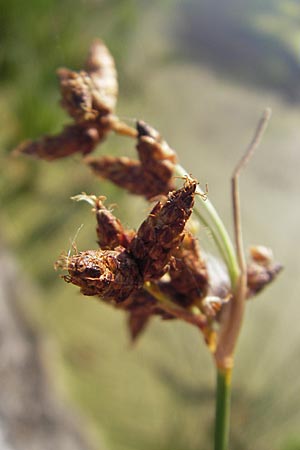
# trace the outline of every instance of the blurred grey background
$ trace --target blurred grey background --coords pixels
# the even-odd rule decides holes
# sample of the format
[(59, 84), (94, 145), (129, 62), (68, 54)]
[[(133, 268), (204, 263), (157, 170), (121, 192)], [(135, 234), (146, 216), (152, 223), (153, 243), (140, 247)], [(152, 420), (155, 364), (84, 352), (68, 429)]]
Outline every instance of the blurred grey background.
[[(68, 120), (58, 104), (59, 94), (55, 71), (60, 66), (80, 69), (90, 42), (96, 37), (103, 39), (115, 57), (119, 75), (120, 93), (117, 112), (125, 120), (143, 119), (157, 128), (176, 151), (183, 166), (204, 185), (208, 183), (210, 197), (231, 231), (230, 177), (234, 166), (249, 142), (261, 112), (268, 105), (274, 110), (272, 120), (259, 150), (242, 176), (241, 191), (245, 244), (264, 244), (274, 249), (276, 259), (286, 267), (278, 280), (248, 306), (246, 321), (239, 344), (233, 383), (231, 450), (300, 450), (300, 389), (299, 272), (299, 212), (300, 38), (300, 3), (295, 0), (225, 0), (169, 0), (148, 2), (141, 0), (0, 0), (0, 132), (1, 267), (3, 281), (0, 292), (2, 305), (15, 305), (10, 314), (21, 316), (38, 346), (40, 359), (49, 384), (42, 386), (35, 402), (43, 402), (43, 391), (53, 390), (64, 407), (76, 411), (78, 428), (101, 450), (184, 450), (209, 449), (213, 428), (215, 374), (211, 359), (197, 331), (185, 324), (154, 320), (135, 348), (131, 348), (123, 314), (79, 295), (76, 289), (63, 283), (53, 269), (53, 263), (63, 250), (67, 251), (78, 229), (84, 224), (75, 241), (79, 249), (95, 248), (94, 219), (86, 205), (71, 203), (70, 197), (82, 191), (106, 195), (111, 203), (118, 203), (115, 213), (130, 227), (137, 227), (148, 211), (146, 203), (106, 183), (91, 179), (89, 171), (75, 157), (51, 163), (11, 157), (11, 151), (21, 140), (59, 131)], [(3, 382), (11, 375), (6, 369), (11, 360), (2, 358), (0, 381), (4, 395), (0, 399), (0, 428), (4, 450), (14, 439), (5, 410), (20, 401), (21, 392)], [(35, 449), (28, 436), (49, 420), (49, 406), (47, 400), (40, 416), (47, 421), (27, 423), (21, 410), (17, 419), (22, 430), (15, 448)], [(134, 156), (134, 146), (129, 139), (111, 138), (97, 152)], [(15, 346), (7, 337), (12, 327), (1, 323), (0, 350), (14, 356)], [(53, 448), (87, 449), (80, 436), (68, 444), (53, 444)], [(211, 245), (204, 229), (199, 231), (201, 243)], [(35, 384), (31, 375), (24, 372), (24, 381)], [(74, 436), (71, 426), (63, 425), (64, 430)], [(57, 432), (53, 425), (50, 436)]]

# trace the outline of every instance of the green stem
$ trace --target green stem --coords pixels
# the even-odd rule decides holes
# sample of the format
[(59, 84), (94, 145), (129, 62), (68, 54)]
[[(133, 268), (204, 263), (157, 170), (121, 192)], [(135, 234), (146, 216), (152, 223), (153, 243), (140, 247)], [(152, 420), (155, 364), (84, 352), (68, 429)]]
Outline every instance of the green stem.
[(217, 389), (216, 404), (215, 423), (214, 446), (214, 450), (228, 450), (229, 431), (230, 413), (231, 382), (231, 369), (223, 369), (217, 368)]
[[(213, 238), (227, 266), (232, 286), (235, 287), (240, 274), (238, 263), (233, 245), (226, 228), (211, 201), (207, 198), (203, 200), (204, 193), (198, 185), (197, 192), (200, 194), (198, 198), (200, 199), (202, 208), (207, 212), (212, 225), (211, 226), (198, 208), (194, 208), (194, 212), (204, 225), (210, 229)], [(186, 170), (178, 164), (176, 166), (176, 173), (183, 177), (188, 176)]]

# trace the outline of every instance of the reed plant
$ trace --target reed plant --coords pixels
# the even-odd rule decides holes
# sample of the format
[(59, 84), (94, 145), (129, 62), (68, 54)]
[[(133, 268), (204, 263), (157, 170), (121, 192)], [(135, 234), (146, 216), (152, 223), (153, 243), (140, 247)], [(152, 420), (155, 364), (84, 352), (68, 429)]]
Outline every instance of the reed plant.
[[(252, 140), (232, 174), (232, 200), (234, 231), (234, 243), (209, 197), (208, 187), (202, 188), (189, 172), (179, 164), (177, 154), (153, 127), (138, 119), (134, 128), (120, 120), (116, 113), (118, 93), (117, 75), (113, 58), (104, 43), (98, 40), (91, 45), (83, 70), (77, 72), (64, 68), (57, 71), (61, 92), (61, 105), (73, 120), (59, 134), (25, 142), (18, 146), (15, 153), (51, 161), (77, 154), (82, 154), (81, 163), (89, 168), (95, 176), (108, 180), (132, 194), (142, 196), (149, 202), (155, 202), (151, 211), (137, 230), (126, 229), (115, 215), (103, 196), (81, 193), (72, 198), (77, 201), (85, 201), (91, 205), (96, 218), (96, 234), (99, 248), (78, 251), (74, 243), (72, 251), (61, 254), (54, 267), (63, 271), (62, 279), (79, 287), (82, 295), (95, 297), (125, 312), (132, 341), (138, 339), (154, 316), (167, 320), (182, 320), (199, 329), (216, 369), (216, 404), (214, 446), (215, 450), (228, 450), (230, 415), (231, 382), (235, 350), (243, 321), (247, 302), (259, 293), (275, 278), (282, 268), (274, 259), (271, 250), (261, 245), (252, 246), (247, 259), (243, 243), (240, 207), (239, 182), (240, 174), (259, 144), (272, 112), (267, 108), (259, 121)], [(107, 155), (91, 156), (92, 152), (113, 132), (133, 140), (136, 145), (137, 159)], [(218, 259), (201, 248), (197, 236), (197, 222), (201, 222), (210, 232), (218, 250)]]

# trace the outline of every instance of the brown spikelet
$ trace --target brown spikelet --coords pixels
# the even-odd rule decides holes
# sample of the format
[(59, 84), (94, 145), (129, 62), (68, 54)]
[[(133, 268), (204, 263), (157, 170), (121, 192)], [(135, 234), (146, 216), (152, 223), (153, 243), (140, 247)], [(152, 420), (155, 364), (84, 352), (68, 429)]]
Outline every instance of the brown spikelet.
[(174, 184), (172, 179), (176, 162), (176, 154), (160, 136), (158, 132), (144, 122), (137, 121), (138, 139), (137, 149), (142, 168), (144, 175), (144, 181), (150, 191), (151, 192), (145, 194), (148, 198), (167, 193), (174, 189)]
[(141, 286), (142, 280), (137, 266), (132, 257), (128, 254), (124, 248), (120, 247), (115, 250), (88, 250), (69, 257), (62, 256), (55, 266), (68, 271), (68, 275), (64, 276), (65, 281), (80, 287), (82, 294), (90, 296), (97, 296), (105, 300), (117, 303), (123, 301), (135, 290)]
[[(163, 140), (157, 130), (156, 130), (149, 125), (142, 121), (137, 121), (138, 143), (138, 147), (137, 147), (140, 160), (142, 165), (151, 164), (159, 164), (164, 161), (168, 161), (174, 165), (176, 164), (176, 153), (169, 146), (166, 141)], [(143, 148), (143, 144), (145, 144), (145, 148)]]
[(279, 274), (283, 267), (282, 265), (273, 261), (273, 255), (271, 250), (265, 247), (261, 246), (254, 246), (250, 248), (250, 253), (252, 260), (249, 264), (247, 268), (247, 283), (248, 289), (247, 296), (248, 298), (252, 297), (256, 295), (264, 289), (267, 285), (273, 281), (275, 277)]
[(187, 179), (183, 188), (169, 193), (165, 203), (158, 202), (147, 218), (140, 227), (135, 238), (131, 242), (129, 249), (138, 263), (141, 272), (145, 281), (159, 279), (166, 271), (172, 254), (176, 249), (180, 243), (183, 237), (182, 233), (186, 223), (191, 214), (194, 203), (194, 198), (197, 182), (191, 179)]
[(76, 122), (81, 123), (87, 121), (95, 121), (102, 115), (106, 115), (109, 113), (109, 109), (103, 107), (103, 105), (98, 103), (98, 98), (94, 96), (95, 88), (94, 84), (88, 73), (83, 71), (77, 72), (64, 68), (60, 68), (57, 72), (59, 79), (62, 98), (61, 101), (61, 105)]
[(66, 126), (60, 134), (50, 136), (46, 136), (34, 141), (25, 141), (15, 149), (14, 153), (21, 153), (33, 156), (42, 159), (50, 161), (68, 156), (77, 153), (87, 154), (93, 150), (96, 146), (104, 137), (106, 133), (93, 126), (87, 127), (76, 125), (69, 125), (71, 126)]
[(83, 160), (92, 170), (95, 175), (109, 180), (118, 186), (126, 189), (130, 192), (136, 194), (143, 195), (144, 193), (143, 181), (141, 169), (141, 165), (138, 161), (132, 160), (126, 157), (117, 157), (106, 156), (102, 157), (88, 157)]
[(186, 233), (183, 240), (177, 250), (173, 253), (174, 257), (174, 263), (171, 264), (169, 272), (171, 284), (176, 292), (182, 295), (185, 300), (186, 305), (193, 303), (196, 300), (200, 301), (202, 299), (207, 295), (208, 289), (208, 274), (205, 262), (201, 256), (199, 244), (195, 237), (190, 233)]
[(78, 122), (82, 122), (92, 120), (96, 120), (113, 112), (116, 104), (118, 91), (117, 76), (113, 59), (105, 45), (99, 41), (95, 41), (90, 49), (86, 64), (87, 71), (76, 72), (65, 68), (58, 69), (57, 73), (59, 78), (62, 98), (61, 105), (68, 113), (72, 117)]
[(107, 48), (101, 40), (95, 40), (90, 47), (88, 57), (85, 66), (86, 70), (89, 74), (94, 84), (95, 91), (94, 95), (98, 94), (99, 98), (99, 103), (105, 106), (108, 110), (110, 112), (114, 111), (117, 101), (118, 89), (117, 74), (113, 57)]
[(90, 167), (96, 175), (109, 180), (133, 194), (140, 195), (150, 199), (159, 195), (165, 195), (169, 192), (174, 189), (173, 177), (176, 160), (175, 152), (161, 139), (158, 132), (140, 120), (137, 124), (138, 137), (137, 148), (140, 161), (133, 160), (126, 157), (114, 157), (108, 156), (98, 157), (89, 157), (84, 160)]
[(119, 219), (117, 219), (113, 214), (110, 206), (109, 210), (103, 203), (107, 198), (104, 196), (87, 195), (86, 192), (78, 195), (71, 197), (72, 200), (79, 201), (84, 201), (93, 206), (93, 211), (95, 212), (97, 221), (97, 230), (98, 244), (102, 250), (114, 250), (116, 247), (121, 246), (127, 248), (130, 242), (136, 234), (134, 230), (125, 230), (122, 225)]
[(132, 230), (125, 230), (122, 225), (119, 219), (116, 218), (109, 209), (107, 209), (103, 203), (104, 197), (95, 197), (95, 209), (97, 221), (97, 231), (98, 243), (101, 249), (113, 249), (119, 246), (123, 246), (124, 248), (128, 248), (130, 242), (136, 233)]

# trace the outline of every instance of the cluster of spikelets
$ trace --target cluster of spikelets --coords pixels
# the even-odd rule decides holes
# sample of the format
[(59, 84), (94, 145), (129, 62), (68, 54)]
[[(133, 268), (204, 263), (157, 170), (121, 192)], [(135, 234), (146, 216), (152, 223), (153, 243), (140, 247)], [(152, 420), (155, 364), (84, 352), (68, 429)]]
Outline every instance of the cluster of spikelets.
[[(186, 177), (182, 188), (175, 190), (174, 177), (176, 165), (176, 154), (153, 128), (138, 120), (135, 130), (119, 120), (115, 113), (118, 88), (114, 60), (102, 41), (97, 41), (91, 46), (84, 71), (76, 72), (65, 69), (58, 69), (62, 98), (61, 105), (73, 119), (73, 123), (65, 127), (59, 135), (46, 136), (36, 141), (27, 141), (18, 147), (17, 152), (34, 156), (49, 161), (78, 153), (83, 155), (82, 162), (90, 167), (95, 175), (109, 180), (133, 194), (142, 195), (148, 200), (160, 198), (137, 231), (124, 229), (121, 223), (104, 204), (104, 198), (84, 194), (74, 197), (78, 200), (85, 200), (93, 206), (97, 221), (97, 234), (99, 249), (83, 251), (71, 256), (62, 255), (55, 266), (67, 271), (64, 280), (79, 287), (83, 295), (96, 297), (128, 312), (131, 336), (134, 340), (144, 328), (151, 316), (158, 315), (165, 319), (179, 318), (195, 325), (201, 330), (209, 347), (214, 349), (216, 326), (221, 319), (223, 306), (233, 299), (229, 279), (215, 273), (208, 256), (201, 252), (198, 241), (188, 228), (188, 221), (193, 211), (197, 182), (191, 177)], [(252, 297), (271, 281), (280, 270), (281, 266), (273, 262), (271, 251), (263, 247), (252, 247), (251, 260), (248, 265), (247, 298)], [(111, 132), (129, 136), (136, 140), (138, 160), (109, 156), (95, 157), (87, 156)]]

